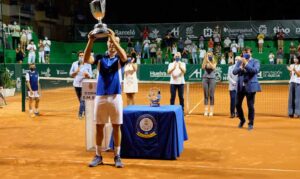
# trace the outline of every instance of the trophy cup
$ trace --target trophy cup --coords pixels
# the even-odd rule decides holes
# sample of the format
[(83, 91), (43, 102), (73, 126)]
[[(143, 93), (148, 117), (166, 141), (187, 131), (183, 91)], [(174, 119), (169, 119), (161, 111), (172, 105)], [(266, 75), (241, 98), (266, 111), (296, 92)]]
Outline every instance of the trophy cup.
[(95, 25), (93, 30), (92, 31), (91, 35), (93, 35), (97, 38), (100, 38), (107, 37), (109, 32), (108, 32), (106, 24), (102, 23), (102, 19), (104, 18), (105, 14), (105, 8), (106, 0), (93, 0), (90, 4), (90, 8), (91, 12), (94, 17), (94, 18), (98, 20), (98, 24)]
[(150, 101), (150, 106), (153, 107), (159, 107), (160, 105), (160, 101), (161, 97), (160, 90), (158, 88), (154, 87), (155, 88), (150, 88), (149, 95), (148, 93), (148, 98)]

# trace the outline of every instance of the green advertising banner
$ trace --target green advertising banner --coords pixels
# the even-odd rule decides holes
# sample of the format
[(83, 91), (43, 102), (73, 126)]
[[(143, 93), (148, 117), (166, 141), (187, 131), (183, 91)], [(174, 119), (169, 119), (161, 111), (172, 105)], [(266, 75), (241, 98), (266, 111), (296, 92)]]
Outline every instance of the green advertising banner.
[[(176, 38), (181, 37), (185, 38), (188, 37), (191, 39), (198, 39), (201, 34), (206, 38), (212, 37), (213, 32), (218, 25), (218, 30), (221, 34), (223, 38), (228, 37), (232, 38), (236, 38), (239, 33), (243, 34), (245, 37), (245, 39), (256, 39), (258, 33), (262, 33), (265, 34), (266, 38), (273, 39), (275, 38), (277, 32), (281, 29), (283, 30), (287, 38), (299, 38), (300, 32), (300, 20), (270, 20), (268, 21), (226, 21), (204, 22), (180, 23), (171, 23), (149, 24), (108, 24), (109, 27), (114, 30), (119, 37), (123, 39), (127, 39), (129, 37), (135, 39), (141, 39), (144, 30), (147, 29), (149, 34), (149, 38), (153, 39), (158, 37), (163, 38), (167, 32), (172, 32)], [(75, 35), (74, 40), (82, 41), (86, 41), (88, 32), (93, 29), (93, 25), (75, 25), (74, 32), (75, 30)]]
[[(138, 72), (138, 79), (141, 81), (163, 81), (165, 82), (170, 80), (170, 75), (167, 73), (168, 65), (150, 65), (144, 64), (146, 65), (139, 65)], [(290, 75), (285, 65), (261, 65), (260, 71), (257, 78), (261, 81), (290, 80)], [(37, 64), (37, 69), (39, 73), (40, 77), (57, 77), (64, 78), (69, 77), (69, 71), (71, 67), (71, 64)], [(21, 88), (21, 76), (26, 74), (28, 71), (28, 64), (19, 65), (21, 64), (7, 64), (6, 68), (9, 72), (12, 79), (16, 80), (16, 86), (18, 92)], [(204, 71), (202, 70), (200, 65), (190, 65), (186, 65), (187, 70), (185, 76), (186, 82), (201, 82)], [(216, 73), (217, 81), (227, 81), (227, 77), (228, 65), (218, 65), (216, 69)], [(59, 86), (60, 83), (64, 84), (67, 83), (71, 85), (71, 81), (63, 82), (54, 81), (48, 80), (50, 81), (45, 81), (43, 85), (49, 88), (52, 86)], [(95, 66), (93, 66), (93, 78), (96, 78), (97, 71)]]
[[(144, 81), (169, 81), (170, 77), (167, 73), (167, 65), (140, 65), (139, 68), (139, 80)], [(289, 80), (290, 76), (288, 70), (286, 69), (286, 65), (261, 65), (260, 71), (258, 75), (259, 80), (261, 81), (284, 80)], [(201, 66), (199, 65), (188, 65), (186, 66), (187, 70), (185, 76), (186, 83), (187, 82), (193, 82), (202, 81), (202, 76), (204, 72), (201, 68)], [(216, 69), (216, 75), (217, 81), (227, 81), (227, 77), (228, 67), (227, 65), (218, 65)]]

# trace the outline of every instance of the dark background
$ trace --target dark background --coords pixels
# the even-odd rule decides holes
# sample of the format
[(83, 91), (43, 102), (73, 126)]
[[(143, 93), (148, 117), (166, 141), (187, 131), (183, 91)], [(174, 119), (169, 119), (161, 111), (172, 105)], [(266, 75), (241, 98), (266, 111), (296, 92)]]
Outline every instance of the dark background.
[[(107, 0), (107, 13), (104, 21), (107, 23), (147, 23), (170, 22), (188, 22), (211, 21), (220, 21), (253, 20), (264, 20), (287, 19), (299, 19), (300, 15), (299, 6), (300, 8), (300, 1), (294, 0), (285, 1), (279, 0), (274, 0), (270, 1), (264, 0), (224, 0), (220, 1), (208, 0), (165, 0), (148, 0), (150, 1), (142, 0)], [(85, 8), (89, 12), (85, 12), (90, 23), (91, 16), (88, 8)], [(86, 0), (87, 3), (91, 1)]]

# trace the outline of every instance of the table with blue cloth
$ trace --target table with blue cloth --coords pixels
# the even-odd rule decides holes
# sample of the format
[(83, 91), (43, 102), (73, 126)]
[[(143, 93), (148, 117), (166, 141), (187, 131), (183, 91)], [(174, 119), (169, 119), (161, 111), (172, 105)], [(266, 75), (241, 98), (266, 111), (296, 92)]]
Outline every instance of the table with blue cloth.
[(183, 151), (183, 147), (184, 141), (188, 139), (184, 118), (182, 107), (178, 105), (168, 105), (166, 106), (155, 107), (145, 106), (129, 106), (124, 108), (123, 115), (123, 124), (121, 128), (122, 132), (121, 151), (121, 157), (128, 158), (138, 158), (161, 159), (175, 159), (180, 156)]

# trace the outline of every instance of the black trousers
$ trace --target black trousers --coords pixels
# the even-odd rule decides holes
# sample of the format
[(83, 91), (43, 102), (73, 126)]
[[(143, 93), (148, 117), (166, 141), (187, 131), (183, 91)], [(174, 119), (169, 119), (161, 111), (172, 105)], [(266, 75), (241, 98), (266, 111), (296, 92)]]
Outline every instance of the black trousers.
[(182, 105), (182, 109), (184, 112), (184, 96), (183, 98), (184, 92), (184, 84), (171, 84), (170, 89), (171, 96), (170, 103), (172, 105), (174, 105), (176, 96), (176, 90), (178, 90), (178, 95), (180, 103), (181, 107)]
[(248, 115), (249, 125), (253, 125), (254, 123), (255, 111), (254, 106), (255, 100), (255, 96), (256, 92), (247, 92), (245, 89), (245, 87), (243, 87), (242, 90), (237, 92), (237, 101), (236, 106), (240, 121), (243, 122), (245, 121), (244, 113), (242, 107), (243, 100), (246, 95), (248, 110)]
[(236, 113), (235, 111), (236, 107), (236, 98), (237, 94), (236, 90), (231, 90), (230, 93), (230, 114), (232, 115)]

